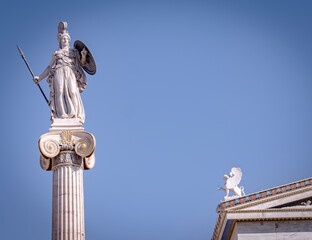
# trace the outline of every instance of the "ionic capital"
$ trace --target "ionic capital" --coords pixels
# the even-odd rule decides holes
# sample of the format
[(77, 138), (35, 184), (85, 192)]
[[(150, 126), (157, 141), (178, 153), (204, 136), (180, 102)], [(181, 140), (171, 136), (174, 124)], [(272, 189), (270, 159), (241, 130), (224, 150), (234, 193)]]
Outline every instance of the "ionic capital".
[(40, 164), (43, 170), (50, 170), (56, 166), (65, 165), (79, 165), (84, 166), (84, 169), (90, 169), (94, 167), (95, 161), (94, 152), (96, 144), (95, 137), (90, 133), (86, 132), (64, 131), (58, 132), (50, 132), (45, 134), (40, 137), (38, 145), (39, 145), (39, 150), (41, 154), (40, 159)]

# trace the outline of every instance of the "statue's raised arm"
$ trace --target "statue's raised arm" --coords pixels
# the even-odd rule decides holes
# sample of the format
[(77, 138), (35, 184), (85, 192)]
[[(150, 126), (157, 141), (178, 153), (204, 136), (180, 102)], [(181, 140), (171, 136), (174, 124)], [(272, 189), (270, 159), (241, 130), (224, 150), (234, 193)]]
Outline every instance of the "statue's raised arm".
[(71, 40), (70, 36), (67, 30), (67, 22), (60, 22), (58, 28), (57, 39), (60, 47), (53, 53), (51, 63), (43, 72), (40, 76), (35, 76), (34, 80), (36, 84), (48, 76), (47, 80), (50, 90), (50, 95), (49, 104), (51, 111), (52, 128), (68, 125), (74, 125), (81, 128), (84, 123), (85, 119), (85, 114), (80, 94), (85, 88), (87, 84), (86, 76), (83, 70), (92, 75), (96, 73), (96, 64), (90, 51), (84, 43), (80, 41), (76, 41), (73, 48), (70, 48), (69, 43)]

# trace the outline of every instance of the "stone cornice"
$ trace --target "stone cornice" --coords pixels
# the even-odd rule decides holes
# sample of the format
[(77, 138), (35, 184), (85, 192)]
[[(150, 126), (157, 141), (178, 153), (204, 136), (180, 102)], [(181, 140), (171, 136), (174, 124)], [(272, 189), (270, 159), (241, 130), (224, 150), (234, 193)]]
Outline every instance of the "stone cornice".
[(247, 210), (249, 209), (243, 210), (231, 210), (226, 212), (229, 213), (251, 213), (268, 212), (303, 212), (307, 211), (308, 212), (312, 212), (312, 208), (305, 207), (302, 207), (298, 208), (290, 208), (292, 209), (286, 208), (287, 209), (283, 208), (265, 209), (259, 209)]
[[(250, 221), (260, 221), (283, 220), (312, 220), (311, 214), (312, 210), (312, 207), (296, 206), (289, 208), (280, 208), (258, 209), (247, 209), (250, 207), (284, 198), (299, 194), (305, 194), (309, 191), (312, 191), (312, 178), (308, 178), (299, 181), (268, 189), (240, 197), (239, 198), (221, 202), (217, 208), (219, 215), (213, 234), (212, 240), (220, 239), (221, 233), (222, 235), (226, 228), (228, 233), (232, 231), (235, 224), (235, 222)], [(238, 215), (239, 220), (235, 218), (235, 214), (248, 214), (250, 218)], [(290, 216), (281, 217), (282, 212), (290, 213)], [(297, 215), (301, 212), (304, 213), (303, 216)], [(265, 213), (263, 217), (258, 214)], [(297, 195), (300, 197), (303, 195)]]
[(221, 232), (221, 229), (223, 225), (224, 227), (225, 217), (226, 213), (224, 212), (223, 212), (219, 214), (217, 222), (215, 226), (213, 235), (212, 240), (214, 240), (218, 239)]
[[(262, 200), (266, 199), (267, 201), (271, 201), (272, 199), (276, 199), (281, 198), (301, 192), (306, 191), (305, 188), (309, 187), (309, 191), (311, 189), (310, 186), (312, 186), (312, 178), (302, 180), (273, 188), (250, 194), (227, 201), (224, 201), (219, 204), (218, 208), (221, 212), (222, 211), (235, 207), (236, 208), (234, 209), (239, 209), (243, 208), (262, 203), (265, 202)], [(276, 197), (272, 198), (274, 197), (272, 196), (278, 196)], [(302, 189), (302, 191), (300, 190), (298, 189)]]

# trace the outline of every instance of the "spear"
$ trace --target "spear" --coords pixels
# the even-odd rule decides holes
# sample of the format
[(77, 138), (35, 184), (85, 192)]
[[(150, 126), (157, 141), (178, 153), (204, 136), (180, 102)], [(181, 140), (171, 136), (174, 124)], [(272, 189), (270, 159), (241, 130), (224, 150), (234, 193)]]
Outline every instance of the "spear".
[[(35, 77), (27, 61), (26, 60), (26, 59), (22, 51), (18, 45), (17, 46), (18, 50), (25, 63), (27, 66), (27, 67), (29, 70), (33, 78)], [(49, 103), (49, 102), (46, 96), (40, 86), (38, 82), (36, 85), (38, 86), (41, 92), (47, 103), (48, 105)]]

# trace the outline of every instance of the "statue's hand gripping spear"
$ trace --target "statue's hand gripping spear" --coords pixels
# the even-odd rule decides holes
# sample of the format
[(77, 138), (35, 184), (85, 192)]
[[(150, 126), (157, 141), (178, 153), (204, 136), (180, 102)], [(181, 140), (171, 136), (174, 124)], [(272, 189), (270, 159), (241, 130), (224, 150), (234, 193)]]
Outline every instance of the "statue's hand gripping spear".
[[(34, 80), (35, 77), (29, 65), (28, 66), (28, 62), (27, 62), (25, 57), (22, 51), (18, 45), (17, 46), (18, 50), (25, 63), (27, 66), (27, 67), (29, 70)], [(47, 103), (48, 105), (49, 103), (49, 102), (46, 96), (40, 86), (39, 83), (36, 83), (36, 84), (39, 88), (41, 92)]]

